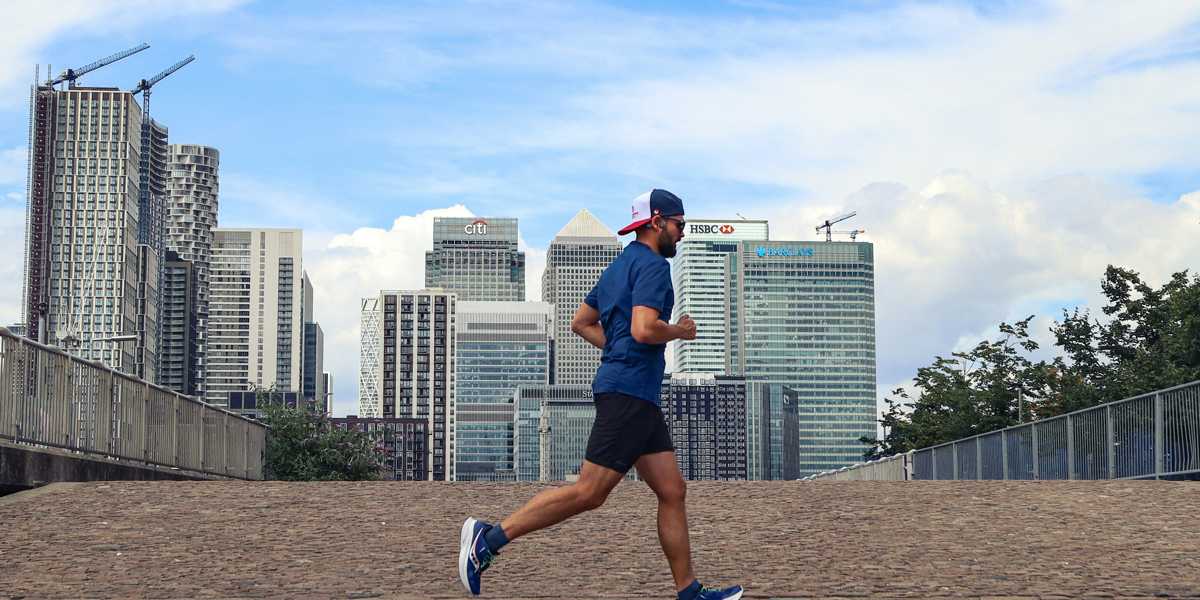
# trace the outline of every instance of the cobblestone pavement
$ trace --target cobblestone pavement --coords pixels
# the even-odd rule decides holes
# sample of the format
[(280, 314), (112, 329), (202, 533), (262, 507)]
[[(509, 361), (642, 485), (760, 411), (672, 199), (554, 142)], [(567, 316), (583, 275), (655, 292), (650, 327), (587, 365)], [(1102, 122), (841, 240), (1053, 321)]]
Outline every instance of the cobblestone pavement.
[[(1168, 482), (692, 482), (688, 498), (696, 571), (706, 583), (744, 584), (750, 598), (1005, 597), (1034, 598), (1200, 597), (1200, 484)], [(58, 485), (0, 500), (0, 597), (51, 598), (464, 598), (457, 576), (458, 531), (465, 515), (497, 520), (545, 486), (539, 484), (447, 483), (114, 482)], [(674, 598), (667, 565), (656, 541), (654, 495), (643, 483), (623, 482), (604, 507), (512, 543), (484, 578), (484, 598)]]

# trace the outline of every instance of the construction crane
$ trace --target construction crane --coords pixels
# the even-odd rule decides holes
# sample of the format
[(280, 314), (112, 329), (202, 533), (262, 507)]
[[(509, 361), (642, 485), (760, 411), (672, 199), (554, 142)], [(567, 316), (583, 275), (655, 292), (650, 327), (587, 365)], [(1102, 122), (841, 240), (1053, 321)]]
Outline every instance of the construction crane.
[(76, 80), (83, 75), (142, 51), (150, 47), (148, 43), (142, 43), (136, 47), (117, 53), (84, 66), (77, 69), (68, 69), (64, 71), (56, 78), (48, 82), (48, 85), (52, 87), (64, 82), (68, 82), (69, 87), (74, 88)]
[(131, 90), (131, 93), (136, 94), (140, 92), (143, 94), (143, 114), (144, 118), (148, 115), (149, 107), (150, 92), (152, 87), (163, 79), (196, 59), (194, 55), (189, 56), (156, 75), (148, 80), (144, 79), (140, 80), (135, 89)]
[(139, 181), (140, 185), (139, 204), (140, 214), (144, 216), (139, 219), (139, 243), (149, 244), (160, 254), (163, 250), (163, 240), (156, 238), (160, 231), (152, 225), (156, 219), (161, 218), (165, 207), (151, 207), (149, 172), (151, 156), (151, 139), (152, 131), (150, 113), (150, 97), (152, 88), (165, 78), (196, 59), (194, 55), (189, 56), (171, 66), (149, 79), (142, 79), (130, 93), (135, 94), (141, 92), (143, 96), (142, 111), (141, 150), (139, 169)]
[(857, 234), (865, 233), (867, 230), (858, 229), (853, 230), (837, 230), (828, 232), (831, 234), (849, 234), (851, 241), (856, 241)]
[(832, 242), (832, 225), (848, 219), (855, 216), (857, 212), (851, 212), (825, 221), (816, 227), (816, 232), (819, 233), (824, 229), (826, 234), (826, 242)]

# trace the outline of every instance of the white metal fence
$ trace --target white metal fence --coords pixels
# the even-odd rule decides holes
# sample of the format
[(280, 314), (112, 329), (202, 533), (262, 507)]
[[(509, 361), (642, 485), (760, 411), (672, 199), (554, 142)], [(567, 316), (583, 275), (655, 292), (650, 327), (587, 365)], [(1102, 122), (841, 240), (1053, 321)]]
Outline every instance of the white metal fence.
[(117, 371), (100, 363), (85, 361), (50, 346), (44, 346), (0, 328), (0, 438), (20, 443), (59, 448), (96, 456), (244, 479), (262, 480), (266, 430), (265, 425)]
[(1071, 480), (1173, 478), (1200, 476), (1200, 381), (1199, 381), (1047, 419), (1020, 425), (814, 476), (808, 479), (971, 480)]

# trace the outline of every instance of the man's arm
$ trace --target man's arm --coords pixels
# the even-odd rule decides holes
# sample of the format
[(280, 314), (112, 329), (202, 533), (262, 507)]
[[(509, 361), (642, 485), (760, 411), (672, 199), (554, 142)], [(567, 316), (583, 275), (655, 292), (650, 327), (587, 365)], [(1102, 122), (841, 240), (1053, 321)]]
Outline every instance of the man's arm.
[(635, 341), (644, 344), (662, 344), (676, 339), (693, 340), (696, 336), (696, 326), (694, 321), (686, 314), (680, 317), (679, 322), (673, 326), (659, 319), (660, 311), (651, 307), (638, 305), (633, 307), (631, 334)]
[(603, 327), (600, 323), (600, 312), (585, 302), (580, 305), (574, 316), (571, 325), (572, 331), (583, 338), (595, 347), (603, 349), (606, 343)]

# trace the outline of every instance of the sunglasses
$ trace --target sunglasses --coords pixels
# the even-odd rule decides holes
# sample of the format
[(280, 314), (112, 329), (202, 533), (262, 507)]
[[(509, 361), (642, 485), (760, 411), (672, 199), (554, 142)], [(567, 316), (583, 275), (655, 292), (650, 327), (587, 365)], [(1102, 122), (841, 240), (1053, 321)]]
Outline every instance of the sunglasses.
[(661, 217), (665, 220), (671, 221), (675, 222), (681, 231), (685, 228), (686, 224), (686, 220), (668, 216), (664, 216), (666, 217)]

